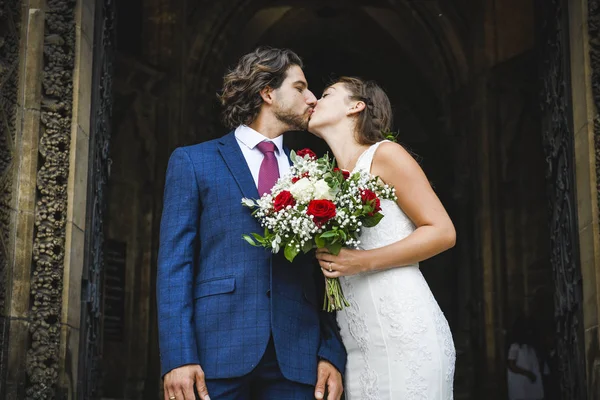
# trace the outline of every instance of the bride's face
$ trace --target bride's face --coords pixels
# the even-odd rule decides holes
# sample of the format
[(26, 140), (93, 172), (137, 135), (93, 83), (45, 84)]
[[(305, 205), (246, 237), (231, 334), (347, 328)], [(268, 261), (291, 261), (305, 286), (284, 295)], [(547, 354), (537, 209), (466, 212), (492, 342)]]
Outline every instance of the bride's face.
[(349, 92), (342, 83), (337, 83), (326, 88), (313, 111), (308, 126), (308, 131), (319, 136), (319, 132), (325, 127), (335, 125), (349, 117), (348, 111), (351, 107), (350, 103)]

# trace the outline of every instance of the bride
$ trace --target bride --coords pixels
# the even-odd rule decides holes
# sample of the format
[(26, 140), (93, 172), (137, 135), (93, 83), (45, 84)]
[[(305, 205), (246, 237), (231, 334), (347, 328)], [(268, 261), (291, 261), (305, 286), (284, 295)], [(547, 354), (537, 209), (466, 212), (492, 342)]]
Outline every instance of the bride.
[(338, 257), (319, 249), (317, 256), (324, 275), (332, 278), (339, 277), (350, 306), (337, 313), (337, 319), (348, 356), (345, 379), (347, 400), (419, 399), (436, 400), (452, 400), (455, 351), (449, 326), (419, 269), (418, 263), (450, 248), (455, 244), (455, 229), (449, 217), (418, 164), (402, 146), (384, 139), (382, 133), (390, 129), (392, 117), (391, 105), (385, 92), (374, 82), (344, 77), (326, 89), (311, 116), (308, 130), (326, 141), (334, 155), (340, 168), (352, 171), (366, 170), (396, 188), (397, 204), (390, 200), (381, 200), (381, 207), (384, 217), (376, 227), (362, 229), (360, 249), (342, 249)]

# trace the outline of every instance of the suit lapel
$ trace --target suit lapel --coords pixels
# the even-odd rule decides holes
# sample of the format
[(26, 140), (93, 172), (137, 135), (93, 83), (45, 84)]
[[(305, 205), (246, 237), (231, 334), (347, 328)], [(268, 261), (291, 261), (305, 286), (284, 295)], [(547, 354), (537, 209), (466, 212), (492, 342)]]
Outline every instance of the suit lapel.
[(257, 199), (260, 197), (250, 170), (234, 135), (234, 131), (233, 131), (221, 138), (218, 149), (226, 164), (231, 174), (241, 190), (244, 197), (249, 198)]

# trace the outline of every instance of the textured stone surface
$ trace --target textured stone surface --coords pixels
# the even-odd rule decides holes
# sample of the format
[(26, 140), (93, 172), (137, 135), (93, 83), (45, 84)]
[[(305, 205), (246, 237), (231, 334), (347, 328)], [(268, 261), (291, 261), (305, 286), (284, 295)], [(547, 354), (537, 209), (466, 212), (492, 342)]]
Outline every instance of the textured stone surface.
[(8, 343), (8, 322), (4, 314), (6, 299), (8, 259), (8, 246), (10, 226), (10, 208), (12, 200), (12, 178), (15, 141), (15, 127), (16, 119), (18, 70), (19, 58), (20, 0), (0, 0), (0, 399), (4, 396), (4, 383), (6, 368), (6, 347)]
[(0, 0), (0, 310), (3, 310), (5, 302), (5, 283), (10, 215), (10, 207), (12, 196), (12, 166), (15, 143), (15, 115), (17, 104), (17, 94), (19, 39), (20, 0)]
[(27, 357), (27, 399), (54, 399), (56, 392), (61, 326), (61, 309), (67, 194), (67, 182), (69, 166), (69, 150), (71, 130), (73, 65), (75, 41), (74, 0), (48, 0), (46, 15), (46, 34), (42, 83), (42, 106), (37, 189), (38, 193), (35, 216), (34, 259), (31, 287), (30, 333), (31, 339)]
[[(592, 98), (594, 103), (593, 108), (593, 142), (586, 136), (586, 151), (590, 144), (594, 146), (593, 159), (588, 161), (587, 169), (595, 172), (596, 179), (595, 196), (589, 196), (596, 199), (597, 203), (590, 206), (599, 208), (590, 211), (592, 222), (584, 229), (590, 233), (582, 232), (582, 244), (587, 246), (582, 246), (582, 265), (589, 265), (588, 269), (592, 270), (588, 275), (595, 276), (595, 286), (592, 292), (596, 296), (589, 301), (594, 303), (593, 307), (586, 304), (585, 312), (588, 317), (592, 310), (596, 312), (594, 316), (597, 324), (599, 316), (598, 311), (600, 307), (598, 293), (600, 289), (600, 260), (598, 260), (598, 232), (600, 221), (598, 214), (600, 208), (600, 87), (600, 0), (588, 0), (587, 4), (589, 57), (591, 70), (591, 79), (586, 79), (586, 83), (591, 81)], [(598, 333), (598, 325), (590, 329), (590, 333), (586, 338), (586, 346), (589, 398), (600, 398), (600, 345)], [(584, 252), (583, 247), (589, 250)], [(586, 258), (590, 258), (589, 262)]]
[(600, 20), (600, 1), (596, 0), (588, 0), (588, 18), (590, 43), (590, 56), (592, 71), (592, 90), (596, 113), (594, 117), (594, 134), (595, 156), (597, 188), (598, 193), (597, 197), (598, 201), (598, 207), (600, 207), (600, 117), (598, 113), (600, 109)]

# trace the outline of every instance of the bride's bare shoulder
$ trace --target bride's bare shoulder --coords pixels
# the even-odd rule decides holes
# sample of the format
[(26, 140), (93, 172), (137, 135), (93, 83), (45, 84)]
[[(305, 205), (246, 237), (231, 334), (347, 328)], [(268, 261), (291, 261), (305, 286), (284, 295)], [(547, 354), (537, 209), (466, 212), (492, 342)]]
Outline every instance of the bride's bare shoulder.
[(397, 143), (389, 141), (381, 143), (378, 148), (374, 156), (374, 161), (378, 161), (385, 164), (400, 164), (416, 162), (412, 155), (401, 145)]

